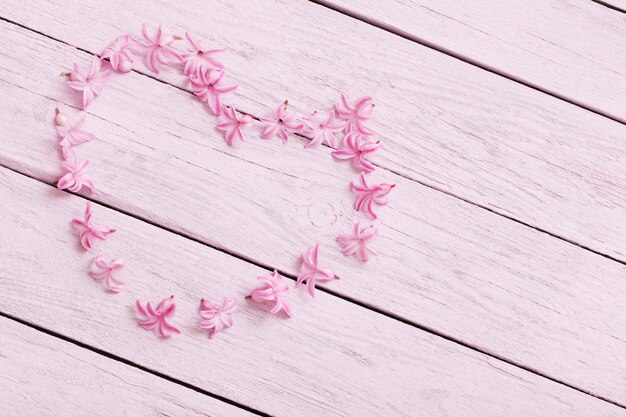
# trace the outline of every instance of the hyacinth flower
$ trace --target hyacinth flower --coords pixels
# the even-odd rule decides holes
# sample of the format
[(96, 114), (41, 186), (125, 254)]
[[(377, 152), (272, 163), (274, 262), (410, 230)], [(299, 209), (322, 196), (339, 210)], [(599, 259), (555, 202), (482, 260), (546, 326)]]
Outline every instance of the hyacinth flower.
[(229, 146), (233, 146), (235, 140), (245, 142), (243, 131), (244, 128), (252, 124), (254, 120), (250, 115), (239, 115), (233, 106), (228, 107), (224, 105), (222, 113), (226, 120), (216, 126), (217, 129), (224, 131), (225, 140)]
[(209, 70), (198, 74), (192, 74), (189, 79), (195, 95), (202, 101), (207, 102), (209, 108), (214, 115), (219, 116), (222, 114), (221, 96), (231, 92), (237, 88), (237, 85), (228, 87), (221, 86), (225, 74), (223, 71), (215, 70)]
[(330, 268), (319, 266), (318, 256), (319, 246), (320, 245), (316, 244), (306, 251), (303, 256), (303, 261), (300, 274), (297, 278), (296, 287), (298, 287), (306, 281), (307, 289), (311, 297), (315, 298), (315, 285), (317, 281), (330, 281), (335, 279), (339, 279)]
[(71, 225), (80, 232), (80, 241), (82, 245), (86, 250), (90, 250), (93, 246), (93, 240), (105, 240), (108, 235), (115, 232), (116, 230), (93, 223), (91, 219), (92, 216), (91, 211), (91, 204), (88, 200), (86, 203), (86, 207), (83, 219), (73, 219)]
[(375, 170), (375, 166), (365, 159), (365, 157), (370, 156), (377, 152), (383, 145), (378, 141), (374, 143), (369, 141), (366, 136), (358, 132), (350, 132), (345, 136), (343, 145), (341, 149), (332, 152), (333, 156), (339, 159), (351, 159), (354, 166), (358, 169), (364, 172), (371, 172)]
[(208, 329), (209, 333), (208, 335), (210, 339), (214, 338), (222, 329), (232, 327), (233, 322), (229, 315), (236, 310), (237, 302), (234, 298), (229, 301), (225, 296), (222, 300), (221, 304), (216, 304), (209, 300), (201, 299), (200, 314), (203, 318), (198, 324), (199, 328)]
[(130, 34), (124, 34), (115, 40), (102, 52), (101, 57), (103, 59), (108, 59), (113, 69), (122, 73), (127, 73), (132, 69), (133, 57), (131, 51), (144, 47), (141, 43), (132, 38)]
[(352, 190), (358, 195), (355, 205), (355, 211), (366, 211), (372, 219), (376, 219), (377, 215), (374, 211), (374, 207), (379, 206), (383, 206), (387, 204), (387, 202), (385, 198), (395, 186), (395, 184), (389, 184), (383, 183), (376, 185), (369, 185), (366, 181), (365, 176), (362, 172), (360, 176), (361, 183), (359, 184), (351, 183)]
[(351, 234), (343, 234), (338, 237), (338, 241), (344, 246), (342, 253), (346, 256), (356, 254), (357, 258), (362, 262), (367, 262), (372, 255), (376, 255), (376, 252), (375, 252), (367, 246), (377, 237), (377, 230), (374, 225), (371, 225), (361, 228), (360, 223), (356, 223)]
[(335, 105), (335, 111), (338, 118), (346, 121), (345, 130), (346, 133), (353, 132), (359, 132), (365, 135), (373, 135), (373, 132), (364, 125), (373, 118), (372, 114), (375, 106), (372, 98), (368, 96), (362, 97), (356, 101), (353, 106), (350, 104), (346, 96), (342, 94), (340, 103)]
[(61, 140), (59, 144), (62, 150), (63, 158), (68, 159), (69, 153), (68, 151), (73, 147), (78, 146), (86, 142), (93, 140), (95, 136), (88, 132), (82, 130), (85, 118), (84, 113), (78, 120), (71, 122), (57, 107), (56, 112), (56, 117), (55, 119), (57, 132)]
[(287, 299), (289, 292), (289, 285), (275, 269), (271, 274), (259, 276), (258, 279), (262, 281), (262, 285), (254, 289), (247, 298), (251, 298), (253, 302), (261, 303), (270, 301), (275, 303), (270, 312), (272, 314), (276, 314), (283, 310), (290, 318), (292, 314), (290, 305)]
[(69, 76), (69, 81), (66, 83), (73, 89), (82, 92), (82, 107), (84, 111), (92, 102), (96, 95), (101, 93), (110, 74), (108, 70), (101, 70), (101, 60), (96, 56), (94, 56), (88, 73), (83, 72), (75, 63), (73, 67), (74, 69), (70, 74), (62, 73), (62, 75)]
[(268, 126), (261, 135), (261, 138), (266, 139), (272, 139), (277, 133), (284, 145), (288, 142), (288, 134), (302, 131), (304, 129), (304, 125), (296, 122), (297, 116), (295, 112), (288, 110), (288, 101), (286, 101), (282, 104), (276, 110), (274, 118), (261, 118), (261, 120)]
[(215, 55), (226, 51), (223, 49), (217, 49), (211, 50), (203, 48), (201, 41), (198, 40), (188, 32), (186, 32), (185, 36), (193, 51), (182, 54), (184, 65), (184, 74), (187, 76), (197, 75), (204, 73), (208, 70), (220, 70), (225, 67), (215, 59)]
[(95, 193), (95, 188), (91, 180), (86, 177), (86, 172), (90, 164), (90, 160), (79, 161), (73, 149), (70, 149), (66, 151), (68, 158), (62, 163), (62, 167), (67, 171), (57, 182), (57, 189), (66, 189), (72, 192), (78, 192), (84, 187), (89, 188), (92, 194)]
[(154, 35), (155, 36), (150, 36), (147, 31), (146, 25), (142, 24), (141, 30), (145, 43), (139, 42), (142, 47), (147, 50), (146, 63), (150, 70), (158, 74), (162, 65), (170, 65), (170, 61), (183, 62), (183, 57), (172, 48), (171, 45), (175, 40), (182, 40), (180, 36), (167, 35), (163, 33), (162, 27), (159, 25)]
[(145, 308), (138, 299), (136, 302), (136, 308), (138, 312), (142, 317), (139, 321), (140, 326), (147, 330), (153, 330), (161, 336), (161, 337), (168, 338), (173, 334), (180, 334), (180, 331), (168, 322), (173, 318), (175, 311), (175, 305), (174, 296), (172, 295), (159, 303), (156, 309), (152, 307), (151, 303), (147, 302)]
[(305, 148), (313, 148), (324, 142), (331, 147), (335, 148), (335, 133), (342, 131), (346, 122), (336, 119), (334, 110), (329, 113), (324, 121), (320, 120), (316, 111), (310, 116), (302, 119), (308, 128), (304, 129), (303, 134), (311, 139), (305, 146)]
[(113, 292), (119, 292), (124, 283), (115, 276), (125, 265), (126, 261), (125, 259), (117, 259), (110, 263), (107, 263), (102, 256), (98, 256), (93, 260), (89, 271), (89, 275), (96, 280), (102, 282), (107, 289)]

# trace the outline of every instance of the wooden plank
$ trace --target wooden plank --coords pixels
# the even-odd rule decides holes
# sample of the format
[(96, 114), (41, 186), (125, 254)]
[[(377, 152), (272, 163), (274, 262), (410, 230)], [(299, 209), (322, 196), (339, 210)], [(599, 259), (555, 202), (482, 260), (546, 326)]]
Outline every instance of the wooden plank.
[[(86, 126), (98, 139), (79, 151), (94, 160), (92, 174), (99, 188), (97, 200), (259, 263), (297, 274), (299, 253), (315, 240), (322, 244), (322, 257), (344, 278), (327, 286), (337, 293), (433, 329), (616, 401), (624, 400), (626, 364), (619, 359), (624, 349), (623, 335), (626, 328), (621, 309), (626, 291), (623, 266), (382, 170), (374, 174), (382, 181), (398, 183), (379, 222), (381, 234), (375, 247), (381, 254), (366, 265), (340, 255), (335, 237), (356, 219), (351, 206), (353, 199), (346, 185), (356, 174), (331, 159), (328, 149), (304, 150), (300, 140), (288, 146), (251, 137), (246, 145), (228, 149), (205, 110), (184, 92), (134, 73), (116, 78), (94, 104)], [(6, 60), (0, 74), (0, 91), (5, 99), (0, 105), (0, 163), (52, 184), (60, 173), (52, 118), (56, 105), (74, 102), (75, 98), (61, 82), (51, 82), (48, 77), (56, 62), (85, 61), (85, 54), (5, 23), (0, 45), (23, 45), (28, 47)]]
[[(70, 1), (62, 8), (56, 4), (11, 0), (0, 3), (0, 15), (96, 53), (122, 32), (137, 31), (143, 21), (154, 23), (162, 21), (179, 33), (189, 30), (217, 45), (230, 48), (224, 59), (233, 81), (241, 85), (232, 101), (243, 110), (258, 115), (265, 115), (287, 97), (296, 110), (307, 113), (315, 109), (328, 109), (343, 91), (353, 96), (371, 94), (378, 100), (376, 129), (386, 148), (374, 162), (411, 178), (626, 262), (626, 192), (626, 127), (569, 104), (309, 2), (243, 2), (167, 1), (103, 2)], [(158, 78), (179, 85), (185, 84), (177, 72), (162, 72)], [(70, 62), (55, 61), (53, 68), (69, 68)]]
[[(117, 232), (98, 249), (107, 257), (123, 255), (130, 259), (124, 277), (129, 285), (121, 292), (110, 296), (86, 274), (90, 257), (77, 247), (77, 238), (69, 225), (69, 218), (82, 212), (85, 201), (5, 169), (0, 169), (0, 199), (3, 261), (0, 267), (0, 310), (189, 383), (206, 390), (275, 415), (317, 416), (321, 415), (398, 416), (429, 415), (467, 415), (476, 412), (482, 416), (518, 415), (625, 416), (626, 410), (427, 333), (323, 292), (313, 302), (304, 291), (293, 292), (294, 318), (273, 317), (243, 299), (263, 271), (258, 267), (109, 209), (94, 204), (94, 217), (103, 224), (115, 225)], [(165, 342), (137, 326), (131, 310), (135, 299), (153, 299), (174, 294), (178, 302), (175, 321), (183, 333)], [(234, 296), (241, 300), (234, 326), (212, 340), (196, 328), (199, 300), (201, 296)]]
[(626, 123), (626, 78), (623, 73), (626, 50), (626, 16), (618, 14), (590, 0), (533, 0), (522, 2), (510, 0), (490, 0), (466, 1), (393, 0), (382, 2), (374, 0), (313, 0), (393, 32), (526, 84)]
[(124, 415), (141, 416), (167, 415), (174, 416), (253, 416), (254, 414), (171, 382), (37, 331), (0, 316), (0, 383), (0, 415), (6, 417), (41, 416), (120, 416)]

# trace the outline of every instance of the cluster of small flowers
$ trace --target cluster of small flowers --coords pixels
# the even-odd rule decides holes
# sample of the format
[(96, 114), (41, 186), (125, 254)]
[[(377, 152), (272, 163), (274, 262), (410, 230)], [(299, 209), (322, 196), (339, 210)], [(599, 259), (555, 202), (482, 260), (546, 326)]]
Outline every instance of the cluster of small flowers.
[[(336, 159), (351, 160), (355, 168), (360, 171), (359, 183), (351, 182), (351, 188), (357, 195), (355, 210), (364, 212), (373, 220), (378, 219), (374, 207), (387, 205), (386, 197), (396, 185), (383, 183), (374, 185), (367, 182), (366, 175), (374, 171), (375, 167), (367, 158), (383, 147), (380, 141), (372, 142), (371, 137), (375, 134), (366, 125), (373, 118), (372, 114), (375, 106), (371, 97), (362, 97), (351, 105), (346, 96), (342, 94), (340, 103), (335, 105), (323, 120), (319, 117), (320, 112), (315, 111), (308, 117), (302, 118), (303, 124), (299, 122), (297, 113), (288, 109), (288, 101), (278, 107), (273, 118), (263, 118), (259, 119), (267, 126), (261, 135), (262, 139), (270, 139), (278, 135), (285, 145), (288, 141), (289, 134), (300, 134), (311, 139), (304, 148), (314, 148), (325, 142), (331, 148), (337, 148), (337, 134), (343, 133), (342, 146), (331, 153)], [(346, 256), (355, 254), (360, 261), (365, 262), (376, 253), (367, 246), (377, 237), (377, 230), (374, 224), (363, 226), (358, 221), (351, 234), (342, 234), (337, 239), (344, 247), (342, 253)]]
[[(138, 40), (127, 34), (122, 35), (104, 50), (99, 58), (95, 56), (87, 73), (74, 63), (73, 72), (61, 74), (68, 77), (67, 86), (82, 93), (82, 109), (86, 110), (103, 89), (111, 71), (101, 68), (107, 64), (118, 73), (128, 73), (132, 68), (134, 54), (142, 50), (148, 69), (158, 73), (163, 65), (184, 64), (183, 71), (197, 99), (207, 103), (210, 113), (225, 118), (216, 128), (223, 131), (227, 144), (232, 147), (235, 141), (245, 142), (243, 129), (254, 123), (253, 117), (239, 112), (232, 106), (221, 104), (222, 96), (235, 90), (237, 86), (224, 86), (225, 68), (215, 57), (224, 49), (207, 49), (189, 33), (184, 34), (192, 50), (181, 54), (170, 45), (183, 37), (165, 34), (160, 26), (151, 37), (144, 23), (141, 29), (143, 40)], [(382, 147), (380, 141), (372, 142), (373, 133), (365, 124), (372, 119), (373, 103), (371, 97), (362, 97), (352, 105), (343, 94), (340, 102), (321, 120), (317, 111), (299, 121), (296, 113), (289, 109), (287, 100), (277, 108), (273, 117), (259, 119), (266, 126), (261, 134), (261, 139), (273, 139), (277, 134), (286, 145), (290, 134), (299, 134), (310, 139), (304, 148), (314, 148), (324, 143), (333, 148), (337, 147), (336, 134), (344, 134), (341, 148), (332, 152), (334, 157), (351, 161), (360, 172), (360, 184), (351, 183), (352, 190), (357, 194), (355, 211), (364, 211), (373, 219), (378, 218), (373, 207), (387, 205), (386, 196), (395, 185), (385, 184), (371, 185), (366, 182), (366, 175), (374, 171), (375, 167), (367, 158)], [(77, 121), (71, 121), (58, 108), (55, 120), (63, 159), (62, 167), (67, 171), (57, 182), (58, 188), (78, 193), (84, 186), (94, 193), (96, 188), (85, 173), (91, 161), (78, 159), (75, 148), (94, 139), (94, 135), (84, 130), (84, 112)], [(277, 271), (257, 277), (263, 282), (246, 297), (257, 303), (272, 303), (270, 314), (283, 312), (290, 318), (292, 311), (288, 298), (290, 285)], [(145, 329), (153, 330), (163, 337), (181, 333), (171, 322), (176, 307), (173, 295), (164, 299), (154, 307), (149, 302), (144, 305), (137, 299), (136, 308), (140, 316), (139, 323)], [(236, 309), (238, 300), (225, 298), (219, 303), (202, 298), (199, 312), (202, 318), (198, 326), (209, 331), (209, 337), (213, 338), (220, 330), (233, 326), (230, 316)], [(319, 266), (318, 256), (319, 248), (317, 243), (304, 253), (296, 287), (306, 284), (309, 295), (314, 298), (315, 283), (340, 279), (331, 269)], [(374, 252), (366, 246), (378, 235), (374, 224), (362, 227), (359, 221), (354, 227), (353, 233), (339, 236), (338, 240), (344, 245), (343, 255), (355, 255), (365, 263)], [(96, 255), (88, 273), (95, 279), (101, 281), (109, 291), (119, 292), (123, 283), (116, 275), (127, 263), (123, 258), (108, 262)], [(103, 240), (116, 230), (93, 223), (91, 219), (91, 204), (87, 202), (84, 219), (73, 219), (72, 224), (80, 233), (80, 242), (86, 250), (92, 250), (94, 240)]]

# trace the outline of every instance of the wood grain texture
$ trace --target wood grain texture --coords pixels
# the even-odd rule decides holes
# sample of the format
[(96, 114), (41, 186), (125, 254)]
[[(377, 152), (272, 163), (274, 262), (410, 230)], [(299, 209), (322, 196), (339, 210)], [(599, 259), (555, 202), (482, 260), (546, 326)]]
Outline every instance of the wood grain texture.
[[(350, 415), (359, 416), (471, 415), (490, 416), (625, 416), (626, 410), (414, 328), (322, 292), (313, 302), (303, 289), (292, 294), (295, 314), (290, 320), (271, 316), (252, 303), (242, 301), (262, 270), (250, 264), (106, 208), (94, 204), (94, 220), (117, 227), (118, 231), (96, 250), (108, 257), (123, 255), (130, 259), (123, 276), (129, 285), (119, 294), (109, 295), (85, 273), (91, 256), (82, 252), (68, 220), (82, 213), (84, 200), (5, 169), (0, 169), (0, 191), (4, 197), (0, 202), (2, 234), (0, 244), (3, 261), (0, 265), (0, 310), (160, 372), (273, 415), (288, 416)], [(137, 326), (132, 309), (134, 298), (153, 299), (172, 294), (178, 299), (175, 322), (184, 333), (169, 340), (161, 340)], [(235, 325), (212, 340), (196, 328), (199, 297), (235, 296), (242, 302), (234, 317)]]
[[(382, 170), (375, 173), (375, 178), (398, 184), (379, 223), (381, 234), (374, 247), (381, 254), (366, 265), (340, 255), (335, 237), (356, 219), (347, 185), (357, 174), (331, 159), (328, 149), (305, 150), (297, 139), (288, 146), (257, 139), (258, 127), (245, 145), (229, 149), (214, 128), (215, 122), (187, 93), (137, 74), (115, 77), (90, 110), (86, 126), (98, 139), (78, 151), (94, 161), (92, 173), (100, 192), (95, 199), (259, 263), (297, 274), (299, 253), (315, 241), (322, 243), (321, 258), (343, 278), (327, 287), (340, 294), (410, 320), (614, 400), (626, 402), (624, 391), (626, 368), (623, 358), (626, 319), (621, 311), (626, 291), (626, 267)], [(0, 144), (0, 163), (52, 184), (60, 174), (58, 154), (52, 121), (56, 105), (75, 103), (76, 97), (56, 78), (58, 62), (86, 62), (87, 54), (5, 23), (0, 46), (28, 45), (2, 64), (0, 91), (5, 99), (0, 105), (0, 131), (6, 132)]]
[(624, 58), (626, 54), (626, 16), (618, 14), (592, 1), (564, 0), (534, 0), (521, 2), (510, 0), (481, 0), (475, 1), (439, 0), (393, 0), (384, 2), (373, 0), (318, 0), (323, 4), (336, 8), (384, 28), (404, 35), (484, 67), (602, 113), (626, 123), (626, 80)]
[(125, 415), (137, 417), (144, 416), (252, 416), (255, 415), (236, 407), (94, 353), (0, 316), (0, 387), (0, 414), (4, 417), (18, 417), (31, 416), (48, 417), (121, 416)]
[[(307, 113), (317, 109), (329, 109), (343, 91), (354, 97), (370, 93), (378, 101), (376, 130), (387, 149), (374, 161), (406, 176), (583, 245), (626, 261), (626, 144), (626, 126), (551, 97), (307, 1), (228, 2), (196, 0), (185, 2), (118, 1), (72, 1), (64, 3), (11, 0), (0, 3), (0, 15), (90, 51), (99, 52), (120, 33), (138, 30), (142, 22), (163, 23), (178, 32), (191, 31), (230, 51), (224, 58), (232, 80), (240, 84), (236, 98), (229, 99), (244, 111), (258, 115), (268, 114), (287, 97), (296, 110)], [(177, 71), (164, 72), (157, 78), (182, 86)], [(55, 70), (69, 63), (56, 61)]]

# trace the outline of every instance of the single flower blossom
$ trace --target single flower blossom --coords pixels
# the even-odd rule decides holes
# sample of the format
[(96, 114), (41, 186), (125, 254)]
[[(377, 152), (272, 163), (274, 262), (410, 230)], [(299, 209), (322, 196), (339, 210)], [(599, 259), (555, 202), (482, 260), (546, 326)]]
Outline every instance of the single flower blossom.
[(195, 95), (202, 101), (206, 101), (211, 111), (214, 115), (219, 116), (222, 114), (222, 106), (220, 96), (231, 92), (237, 88), (237, 85), (228, 87), (222, 87), (221, 85), (225, 72), (218, 70), (210, 70), (197, 74), (192, 74), (189, 79)]
[(287, 109), (288, 103), (286, 100), (285, 103), (280, 105), (277, 109), (274, 118), (261, 118), (261, 121), (268, 125), (268, 126), (261, 135), (261, 138), (266, 139), (272, 139), (277, 133), (285, 145), (288, 141), (288, 134), (291, 133), (298, 132), (304, 129), (304, 125), (296, 122), (297, 114), (294, 112)]
[(356, 101), (354, 105), (350, 105), (346, 96), (342, 94), (341, 98), (341, 102), (335, 105), (335, 112), (339, 118), (346, 121), (345, 130), (346, 133), (357, 131), (365, 135), (373, 135), (373, 132), (365, 126), (366, 122), (370, 121), (373, 117), (372, 113), (375, 106), (372, 98), (368, 96), (362, 97)]
[(179, 62), (183, 62), (183, 57), (170, 46), (175, 40), (183, 39), (177, 36), (167, 35), (164, 34), (161, 26), (159, 25), (153, 37), (148, 35), (146, 25), (142, 23), (141, 31), (146, 43), (139, 43), (143, 48), (148, 50), (147, 57), (147, 65), (149, 69), (158, 74), (160, 70), (161, 65), (170, 65), (167, 59)]
[(82, 245), (86, 250), (90, 250), (93, 246), (93, 239), (105, 240), (108, 235), (115, 232), (117, 230), (92, 223), (91, 218), (91, 203), (87, 200), (84, 219), (72, 219), (72, 226), (80, 232), (80, 241)]
[(91, 180), (86, 177), (85, 173), (90, 164), (89, 160), (78, 161), (76, 154), (73, 150), (67, 150), (68, 158), (62, 163), (62, 167), (69, 171), (59, 179), (57, 183), (57, 189), (66, 189), (72, 192), (79, 192), (83, 187), (90, 188), (91, 194), (95, 193), (95, 188)]
[(355, 211), (366, 211), (375, 220), (377, 216), (374, 211), (374, 206), (383, 206), (387, 204), (387, 202), (385, 198), (395, 186), (395, 184), (389, 184), (383, 183), (371, 186), (367, 184), (364, 174), (362, 172), (360, 176), (361, 182), (360, 184), (351, 183), (352, 190), (358, 195), (355, 205)]
[(247, 126), (253, 123), (253, 118), (249, 115), (239, 115), (233, 106), (228, 107), (223, 104), (223, 115), (226, 119), (226, 121), (217, 125), (216, 128), (225, 132), (224, 134), (226, 141), (229, 146), (233, 146), (234, 141), (237, 140), (245, 142), (242, 129)]
[(209, 50), (202, 47), (201, 41), (197, 40), (187, 31), (185, 35), (193, 50), (191, 52), (185, 53), (182, 56), (184, 63), (184, 73), (186, 76), (197, 75), (205, 72), (208, 70), (220, 70), (224, 68), (224, 66), (214, 58), (214, 55), (225, 52), (224, 49)]
[(381, 141), (371, 142), (362, 134), (358, 132), (351, 132), (346, 134), (342, 148), (331, 152), (333, 156), (339, 159), (351, 159), (355, 167), (364, 172), (371, 172), (375, 170), (375, 166), (365, 159), (366, 156), (376, 153), (382, 146)]
[(311, 141), (305, 145), (305, 148), (313, 148), (324, 142), (328, 145), (334, 148), (335, 146), (335, 138), (334, 133), (342, 131), (346, 122), (336, 119), (334, 111), (330, 111), (324, 122), (319, 120), (317, 112), (314, 112), (311, 116), (302, 119), (308, 128), (303, 131), (303, 134), (311, 139)]
[(247, 298), (251, 298), (255, 302), (260, 303), (268, 301), (273, 301), (274, 305), (270, 312), (272, 314), (276, 314), (282, 310), (290, 317), (292, 316), (291, 307), (287, 298), (289, 291), (289, 286), (287, 282), (283, 281), (283, 278), (275, 269), (272, 274), (259, 276), (258, 279), (262, 281), (262, 285), (254, 289)]
[(167, 338), (171, 336), (171, 334), (180, 334), (179, 330), (167, 321), (173, 318), (175, 311), (175, 305), (174, 296), (172, 295), (159, 303), (156, 309), (153, 308), (150, 302), (147, 302), (145, 307), (143, 307), (139, 300), (136, 300), (136, 308), (138, 312), (142, 317), (139, 321), (140, 326), (147, 330), (153, 330), (158, 333), (162, 337)]
[(96, 95), (101, 93), (110, 74), (108, 70), (101, 70), (101, 59), (94, 55), (89, 72), (85, 73), (79, 68), (77, 64), (73, 65), (74, 70), (69, 75), (69, 81), (66, 83), (73, 89), (82, 92), (82, 107), (84, 111), (92, 102)]
[(300, 274), (297, 278), (296, 287), (298, 287), (306, 281), (307, 289), (311, 297), (315, 298), (314, 290), (316, 281), (330, 281), (335, 279), (339, 279), (330, 268), (319, 266), (318, 255), (319, 245), (317, 243), (306, 251), (303, 256), (303, 261)]
[(367, 262), (371, 255), (377, 255), (374, 251), (366, 246), (370, 243), (377, 237), (377, 231), (374, 225), (370, 225), (363, 228), (360, 227), (360, 223), (358, 223), (354, 226), (352, 234), (343, 234), (338, 237), (338, 240), (344, 247), (342, 251), (345, 257), (356, 253), (358, 259), (363, 262)]
[(85, 119), (84, 113), (77, 121), (70, 122), (65, 115), (61, 113), (57, 107), (56, 111), (57, 115), (55, 119), (57, 132), (61, 140), (59, 144), (62, 150), (63, 158), (68, 160), (68, 151), (73, 147), (77, 146), (94, 139), (94, 135), (81, 129)]
[(144, 47), (141, 43), (132, 38), (130, 34), (124, 34), (115, 40), (102, 52), (101, 57), (103, 59), (109, 59), (111, 66), (113, 69), (122, 73), (126, 73), (130, 71), (132, 67), (133, 59), (131, 52), (134, 49)]
[(215, 304), (210, 300), (201, 299), (200, 314), (203, 318), (197, 325), (201, 328), (209, 330), (209, 338), (211, 339), (225, 327), (228, 328), (232, 327), (233, 322), (229, 315), (234, 312), (237, 306), (237, 302), (234, 298), (229, 301), (225, 296), (219, 305)]
[(113, 292), (119, 292), (124, 282), (113, 276), (125, 266), (126, 260), (124, 259), (117, 259), (109, 264), (105, 261), (102, 256), (98, 256), (93, 260), (89, 271), (89, 275), (96, 280), (101, 281), (107, 289)]

